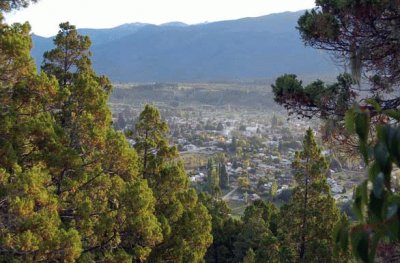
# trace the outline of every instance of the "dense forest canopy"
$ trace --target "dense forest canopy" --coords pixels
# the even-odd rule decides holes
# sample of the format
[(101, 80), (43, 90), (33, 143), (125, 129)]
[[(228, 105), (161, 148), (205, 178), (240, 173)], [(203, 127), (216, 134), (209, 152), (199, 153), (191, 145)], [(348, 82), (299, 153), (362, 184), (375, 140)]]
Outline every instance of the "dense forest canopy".
[[(60, 23), (60, 30), (54, 41), (55, 48), (45, 53), (41, 74), (37, 74), (34, 64), (29, 54), (31, 43), (28, 24), (9, 26), (1, 22), (0, 46), (2, 121), (0, 150), (1, 156), (0, 186), (1, 190), (1, 260), (9, 262), (36, 261), (91, 262), (101, 260), (109, 262), (143, 261), (149, 257), (154, 261), (167, 257), (174, 261), (199, 262), (211, 241), (211, 220), (205, 207), (197, 201), (197, 194), (188, 187), (186, 173), (168, 157), (160, 156), (157, 160), (158, 172), (149, 179), (142, 168), (140, 155), (127, 142), (123, 134), (115, 131), (112, 127), (111, 114), (106, 103), (112, 87), (106, 76), (98, 76), (91, 68), (88, 38), (77, 34), (76, 28), (68, 23)], [(6, 10), (28, 4), (28, 2), (3, 2)], [(163, 194), (166, 190), (170, 195), (161, 200), (156, 199), (156, 193)], [(156, 180), (164, 180), (165, 188)]]

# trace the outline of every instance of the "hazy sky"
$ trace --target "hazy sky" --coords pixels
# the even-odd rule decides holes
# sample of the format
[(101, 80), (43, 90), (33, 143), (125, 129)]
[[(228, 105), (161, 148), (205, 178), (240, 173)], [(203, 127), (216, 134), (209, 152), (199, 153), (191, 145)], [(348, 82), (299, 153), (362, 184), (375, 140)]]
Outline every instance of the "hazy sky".
[(6, 22), (20, 22), (29, 21), (32, 27), (32, 31), (38, 35), (49, 36), (56, 34), (58, 30), (58, 23), (68, 21), (80, 28), (108, 28), (117, 26), (126, 23), (138, 22), (158, 24), (174, 21), (180, 21), (190, 24), (248, 17), (259, 16), (277, 12), (290, 11), (312, 8), (315, 0), (41, 0), (36, 4), (32, 5), (28, 8), (10, 13), (6, 17)]

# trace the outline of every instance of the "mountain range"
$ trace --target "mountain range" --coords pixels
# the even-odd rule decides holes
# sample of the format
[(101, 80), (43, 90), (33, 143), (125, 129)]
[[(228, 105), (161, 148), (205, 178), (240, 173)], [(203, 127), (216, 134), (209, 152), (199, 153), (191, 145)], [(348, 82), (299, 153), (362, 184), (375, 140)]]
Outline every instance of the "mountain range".
[[(292, 73), (302, 76), (333, 76), (340, 70), (332, 61), (327, 54), (305, 46), (302, 42), (296, 27), (298, 19), (304, 11), (279, 13), (264, 16), (217, 22), (192, 25), (176, 22), (159, 25), (138, 23), (126, 24), (110, 29), (79, 29), (79, 33), (90, 36), (92, 42), (93, 66), (97, 73), (107, 75), (115, 82), (189, 82), (212, 81), (244, 81), (270, 79), (285, 73)], [(52, 38), (46, 38), (32, 34), (33, 44), (32, 55), (39, 66), (44, 52), (53, 48)]]

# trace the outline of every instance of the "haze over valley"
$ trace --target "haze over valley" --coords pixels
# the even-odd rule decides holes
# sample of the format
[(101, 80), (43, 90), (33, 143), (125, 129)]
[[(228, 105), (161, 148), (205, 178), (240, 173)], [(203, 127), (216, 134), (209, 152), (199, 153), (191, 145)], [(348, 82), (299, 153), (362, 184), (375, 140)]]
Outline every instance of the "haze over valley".
[[(273, 79), (282, 74), (290, 72), (303, 77), (316, 78), (323, 78), (335, 76), (341, 70), (327, 54), (305, 46), (301, 40), (296, 28), (298, 19), (304, 11), (281, 13), (258, 17), (193, 25), (188, 25), (176, 22), (158, 25), (136, 23), (122, 25), (118, 27), (109, 29), (80, 29), (79, 32), (90, 37), (92, 41), (93, 66), (97, 73), (107, 75), (114, 82), (171, 82), (248, 81)], [(53, 47), (52, 38), (44, 38), (33, 34), (33, 45), (32, 54), (37, 64), (41, 65), (43, 52)]]

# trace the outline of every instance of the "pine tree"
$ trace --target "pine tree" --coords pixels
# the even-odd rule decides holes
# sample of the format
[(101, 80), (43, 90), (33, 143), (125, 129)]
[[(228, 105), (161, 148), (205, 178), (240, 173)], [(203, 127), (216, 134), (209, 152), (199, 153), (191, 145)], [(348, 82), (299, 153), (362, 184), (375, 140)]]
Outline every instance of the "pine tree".
[[(0, 246), (0, 261), (7, 262), (67, 261), (72, 262), (80, 256), (82, 249), (80, 234), (73, 228), (64, 227), (61, 223), (59, 215), (59, 203), (57, 197), (54, 193), (49, 169), (44, 158), (49, 149), (57, 146), (55, 142), (58, 138), (56, 126), (49, 111), (54, 102), (54, 95), (57, 91), (56, 83), (43, 74), (37, 75), (35, 66), (30, 56), (31, 40), (29, 33), (30, 28), (28, 24), (17, 24), (10, 26), (4, 23), (0, 11), (0, 103), (1, 107), (0, 120), (2, 124), (0, 128)], [(1, 1), (0, 10), (16, 7), (17, 1)]]
[(278, 240), (273, 232), (276, 232), (276, 221), (278, 210), (272, 203), (265, 203), (261, 200), (257, 200), (251, 205), (247, 207), (242, 218), (243, 225), (235, 243), (235, 259), (239, 262), (244, 259), (249, 249), (252, 249), (255, 254), (255, 262), (278, 262), (279, 246)]
[(114, 125), (117, 130), (124, 130), (127, 124), (127, 122), (124, 117), (122, 113), (119, 113), (118, 116), (116, 123)]
[(272, 200), (276, 197), (278, 188), (278, 186), (276, 182), (277, 181), (273, 181), (271, 185), (270, 191), (269, 192), (269, 196), (271, 200), (272, 198)]
[(143, 164), (141, 170), (143, 174), (144, 178), (152, 178), (153, 175), (158, 174), (160, 170), (165, 163), (174, 159), (178, 156), (178, 153), (176, 147), (170, 147), (166, 138), (166, 134), (169, 130), (167, 124), (162, 120), (158, 109), (150, 105), (145, 105), (144, 109), (141, 113), (135, 127), (135, 147), (140, 155)]
[[(0, 69), (5, 77), (0, 80), (0, 99), (3, 109), (0, 119), (5, 124), (0, 129), (0, 166), (1, 210), (2, 226), (0, 243), (2, 260), (7, 261), (76, 261), (113, 260), (124, 258), (128, 260), (144, 260), (155, 245), (162, 240), (161, 229), (154, 212), (155, 201), (147, 183), (138, 176), (138, 159), (136, 153), (130, 148), (123, 135), (115, 132), (111, 127), (111, 115), (106, 103), (111, 86), (106, 78), (97, 76), (91, 68), (89, 57), (72, 61), (69, 69), (64, 71), (63, 62), (69, 59), (58, 52), (47, 52), (58, 56), (48, 56), (42, 73), (38, 76), (30, 54), (31, 43), (28, 24), (8, 26), (0, 22)], [(57, 38), (59, 45), (55, 49), (61, 49), (65, 46), (79, 38), (74, 27), (64, 24)], [(87, 45), (75, 47), (81, 51), (71, 50), (75, 54), (89, 54)], [(53, 76), (48, 77), (45, 72)]]
[(234, 244), (242, 227), (242, 224), (240, 220), (234, 219), (230, 216), (231, 211), (226, 202), (220, 199), (213, 198), (212, 196), (204, 192), (199, 195), (200, 200), (207, 208), (212, 218), (212, 231), (213, 241), (211, 245), (208, 249), (204, 259), (207, 262), (213, 263), (224, 262), (233, 262), (235, 257), (234, 252)]
[(209, 158), (207, 164), (207, 183), (209, 191), (211, 192), (214, 186), (213, 183), (213, 175), (215, 167), (214, 166), (214, 162), (212, 158)]
[(220, 163), (215, 164), (215, 162), (213, 158), (209, 158), (208, 160), (207, 167), (207, 184), (206, 189), (213, 197), (217, 197), (219, 196), (221, 192), (220, 185)]
[(43, 71), (54, 76), (58, 81), (60, 87), (59, 92), (59, 111), (56, 111), (56, 121), (63, 130), (65, 135), (65, 140), (62, 145), (61, 158), (56, 164), (60, 166), (54, 168), (56, 188), (64, 207), (61, 217), (65, 225), (72, 225), (78, 229), (85, 241), (84, 248), (85, 260), (101, 258), (111, 247), (116, 247), (134, 258), (142, 260), (150, 253), (151, 247), (161, 241), (161, 230), (154, 213), (154, 199), (145, 181), (138, 177), (138, 159), (136, 153), (128, 146), (124, 137), (113, 130), (111, 124), (111, 114), (107, 105), (108, 98), (111, 88), (109, 80), (103, 76), (97, 76), (91, 67), (89, 47), (90, 47), (90, 38), (78, 35), (75, 27), (67, 23), (61, 23), (59, 32), (54, 41), (56, 48), (44, 54)]
[(168, 261), (179, 262), (200, 262), (203, 258), (206, 251), (212, 240), (211, 231), (211, 218), (206, 208), (198, 199), (197, 195), (193, 189), (189, 187), (188, 178), (181, 163), (175, 161), (178, 154), (176, 148), (169, 146), (166, 136), (168, 129), (167, 125), (161, 118), (158, 109), (150, 105), (146, 105), (140, 116), (136, 125), (135, 136), (135, 146), (142, 161), (142, 170), (143, 177), (147, 179), (156, 199), (156, 213), (162, 227), (164, 239), (162, 243), (151, 252), (150, 257), (150, 262), (164, 262)]
[(334, 245), (333, 236), (334, 225), (339, 221), (339, 213), (334, 200), (331, 195), (329, 187), (326, 181), (327, 164), (319, 149), (316, 144), (312, 130), (308, 128), (303, 145), (303, 151), (296, 153), (295, 160), (292, 165), (295, 171), (295, 178), (297, 183), (291, 201), (280, 210), (281, 218), (278, 230), (279, 231), (282, 245), (281, 252), (284, 261), (295, 262), (337, 262), (337, 258), (334, 257), (333, 250)]
[(220, 188), (225, 189), (229, 189), (229, 176), (226, 170), (226, 168), (225, 164), (221, 163), (219, 163), (220, 168), (219, 171), (219, 180)]

